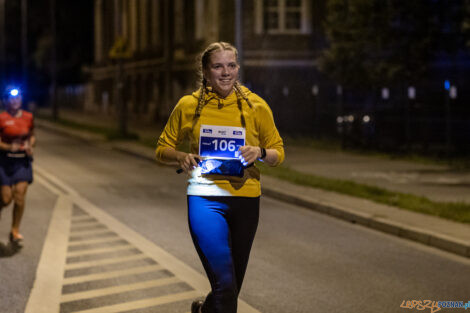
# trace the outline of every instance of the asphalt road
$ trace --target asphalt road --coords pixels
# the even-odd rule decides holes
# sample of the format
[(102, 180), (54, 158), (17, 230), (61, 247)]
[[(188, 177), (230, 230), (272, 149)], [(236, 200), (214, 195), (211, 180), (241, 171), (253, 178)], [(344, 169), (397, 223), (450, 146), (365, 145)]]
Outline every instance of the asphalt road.
[[(244, 302), (263, 313), (360, 312), (412, 312), (400, 307), (403, 300), (452, 300), (469, 301), (470, 260), (348, 223), (295, 206), (267, 198), (262, 198), (260, 222), (243, 288), (240, 297)], [(158, 166), (149, 161), (114, 151), (102, 144), (93, 145), (68, 137), (61, 136), (38, 129), (37, 134), (39, 141), (35, 153), (35, 164), (38, 169), (51, 174), (92, 204), (153, 244), (161, 248), (202, 275), (203, 271), (189, 236), (186, 217), (185, 176), (175, 174), (174, 169)], [(0, 248), (0, 313), (24, 312), (57, 197), (41, 183), (40, 178), (30, 188), (22, 231), (26, 239), (24, 249), (12, 252), (6, 245), (11, 208), (6, 209), (0, 222), (0, 235), (4, 244)], [(148, 288), (138, 294), (129, 292), (117, 297), (110, 295), (61, 303), (61, 313), (87, 309), (87, 304), (94, 308), (124, 301), (134, 301), (159, 294), (185, 292), (190, 288), (182, 282), (172, 285)], [(159, 307), (135, 309), (125, 312), (188, 312), (187, 301), (179, 304), (167, 304), (164, 310)], [(81, 209), (75, 204), (73, 213), (80, 215)], [(155, 264), (152, 260), (142, 260), (149, 265)], [(76, 275), (70, 270), (65, 276)], [(80, 288), (70, 283), (69, 288)], [(64, 286), (62, 292), (68, 292)]]

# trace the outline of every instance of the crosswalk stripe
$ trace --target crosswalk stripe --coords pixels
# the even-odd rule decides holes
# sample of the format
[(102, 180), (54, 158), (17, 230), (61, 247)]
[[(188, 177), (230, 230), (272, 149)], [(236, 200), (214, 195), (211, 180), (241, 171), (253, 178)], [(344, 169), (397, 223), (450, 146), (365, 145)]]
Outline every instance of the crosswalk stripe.
[(97, 229), (95, 230), (91, 230), (75, 231), (70, 233), (71, 236), (78, 236), (83, 234), (84, 232), (87, 235), (95, 235), (99, 236), (99, 234), (109, 232), (109, 230), (107, 229)]
[(123, 239), (119, 238), (113, 238), (113, 240), (105, 241), (98, 243), (87, 243), (77, 244), (70, 246), (69, 244), (67, 251), (71, 252), (70, 253), (74, 252), (83, 251), (90, 251), (100, 249), (100, 248), (113, 247), (123, 246), (129, 243)]
[(111, 265), (129, 261), (139, 260), (143, 260), (149, 257), (143, 254), (138, 254), (136, 255), (118, 257), (110, 259), (104, 259), (89, 261), (78, 262), (65, 265), (65, 270), (80, 269), (96, 266), (107, 265)]
[(162, 269), (161, 265), (152, 265), (148, 266), (144, 266), (123, 270), (122, 269), (118, 270), (101, 273), (97, 273), (93, 274), (79, 276), (69, 277), (63, 279), (63, 284), (70, 284), (86, 282), (90, 281), (110, 278), (114, 278), (126, 275), (139, 274), (158, 270)]
[(98, 232), (92, 232), (81, 234), (73, 235), (69, 238), (69, 242), (71, 243), (87, 241), (91, 239), (94, 239), (102, 237), (102, 238), (106, 237), (107, 238), (117, 238), (118, 236), (117, 234), (109, 230), (101, 230)]
[(133, 291), (141, 289), (145, 289), (154, 287), (167, 285), (179, 282), (182, 282), (174, 276), (169, 278), (163, 278), (155, 280), (148, 281), (135, 283), (126, 285), (122, 285), (99, 289), (62, 295), (61, 300), (62, 303), (67, 302), (86, 299), (91, 298), (108, 295), (117, 294), (122, 292)]
[(83, 226), (72, 228), (70, 230), (71, 235), (74, 235), (82, 233), (86, 233), (96, 231), (103, 231), (107, 227), (101, 224), (97, 223), (96, 223), (95, 225), (89, 226)]
[(71, 247), (85, 245), (98, 244), (102, 243), (111, 242), (119, 240), (123, 240), (117, 236), (112, 236), (114, 237), (96, 238), (86, 240), (76, 241), (69, 242), (68, 247)]
[(101, 225), (98, 221), (94, 220), (86, 221), (88, 220), (84, 220), (79, 223), (76, 223), (72, 222), (71, 231), (74, 231), (74, 228), (86, 227), (90, 226)]
[(82, 215), (72, 216), (71, 220), (72, 224), (78, 224), (92, 219), (95, 220), (93, 217), (87, 214), (86, 215)]
[(139, 309), (175, 302), (195, 298), (202, 295), (201, 293), (196, 291), (190, 291), (188, 292), (174, 294), (146, 299), (119, 304), (107, 306), (91, 309), (79, 311), (75, 311), (74, 313), (102, 313), (119, 312)]
[(67, 252), (67, 257), (81, 256), (86, 255), (93, 255), (102, 253), (107, 252), (116, 252), (122, 250), (128, 250), (135, 247), (127, 243), (123, 243), (122, 245), (107, 247), (97, 247), (99, 248), (94, 247), (90, 247), (90, 248), (85, 250), (73, 251)]

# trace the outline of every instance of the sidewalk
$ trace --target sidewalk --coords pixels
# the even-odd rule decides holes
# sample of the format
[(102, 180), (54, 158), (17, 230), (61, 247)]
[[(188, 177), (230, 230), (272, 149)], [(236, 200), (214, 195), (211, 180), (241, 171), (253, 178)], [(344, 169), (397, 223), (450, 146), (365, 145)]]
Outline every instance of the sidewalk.
[[(265, 175), (262, 178), (262, 190), (265, 195), (305, 207), (397, 236), (419, 242), (470, 258), (470, 225), (449, 221), (436, 217), (404, 210), (362, 199), (313, 188), (297, 185)], [(470, 173), (458, 175), (441, 166), (416, 164), (411, 162), (388, 160), (376, 157), (351, 155), (346, 153), (319, 151), (296, 147), (286, 147), (286, 164), (294, 169), (322, 176), (352, 180), (378, 186), (396, 191), (401, 191), (421, 195), (435, 195), (431, 199), (441, 201), (451, 201), (446, 198), (470, 202), (470, 189), (465, 185), (470, 184)], [(67, 134), (91, 141), (104, 141), (103, 136), (70, 129), (36, 118), (36, 125), (42, 128)], [(111, 142), (114, 149), (154, 161), (154, 149), (131, 142)], [(60, 111), (63, 118), (93, 125), (113, 126), (114, 121), (73, 112)], [(130, 124), (129, 130), (138, 134), (143, 138), (158, 138), (160, 131), (149, 126)], [(445, 184), (419, 185), (423, 178), (431, 179), (442, 176)], [(459, 180), (460, 185), (456, 187), (448, 183), (451, 175), (450, 183)], [(383, 173), (375, 175), (369, 173)], [(405, 177), (408, 181), (403, 183)]]

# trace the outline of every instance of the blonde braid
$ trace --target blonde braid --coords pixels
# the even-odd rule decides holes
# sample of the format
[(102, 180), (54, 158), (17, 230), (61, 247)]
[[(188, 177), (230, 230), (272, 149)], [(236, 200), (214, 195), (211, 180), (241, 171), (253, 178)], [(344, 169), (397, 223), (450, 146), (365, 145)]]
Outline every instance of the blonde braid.
[(241, 86), (239, 82), (237, 80), (234, 84), (234, 88), (237, 94), (238, 97), (238, 95), (240, 96), (246, 101), (250, 108), (253, 108), (253, 106), (250, 101), (241, 88)]
[(205, 79), (203, 77), (201, 84), (200, 90), (200, 94), (198, 99), (198, 103), (193, 118), (191, 133), (192, 134), (196, 125), (197, 122), (201, 114), (201, 112), (206, 103), (205, 99), (206, 91), (206, 85), (207, 83)]
[(252, 107), (252, 106), (249, 100), (246, 96), (241, 89), (241, 88), (238, 81), (236, 81), (233, 87), (237, 97), (237, 101), (238, 107), (240, 111), (241, 117), (240, 115), (242, 127), (245, 128), (246, 128), (246, 121), (243, 112), (242, 103), (241, 98), (245, 100), (248, 104), (251, 109)]
[(200, 94), (198, 100), (198, 104), (196, 108), (195, 115), (195, 119), (199, 118), (203, 107), (204, 107), (205, 103), (206, 86), (207, 82), (205, 78), (204, 79), (203, 77), (202, 82), (200, 89)]

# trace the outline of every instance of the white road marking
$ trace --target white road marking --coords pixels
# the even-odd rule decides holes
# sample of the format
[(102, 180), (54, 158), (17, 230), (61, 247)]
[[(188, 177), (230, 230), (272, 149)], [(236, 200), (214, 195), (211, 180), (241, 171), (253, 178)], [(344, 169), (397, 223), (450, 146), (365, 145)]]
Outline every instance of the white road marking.
[(80, 231), (76, 231), (70, 232), (70, 236), (80, 236), (84, 234), (87, 235), (91, 235), (99, 237), (100, 234), (103, 233), (109, 233), (109, 229), (89, 229), (91, 230)]
[(97, 248), (91, 247), (90, 248), (85, 250), (73, 251), (67, 252), (67, 257), (71, 257), (89, 255), (94, 255), (102, 253), (110, 252), (118, 252), (124, 250), (132, 250), (134, 247), (131, 245), (127, 244), (123, 244), (123, 245), (107, 247), (102, 248), (102, 247)]
[(76, 313), (100, 313), (121, 312), (131, 310), (133, 310), (155, 306), (175, 302), (183, 300), (192, 299), (200, 296), (200, 293), (196, 291), (190, 291), (186, 292), (158, 297), (135, 301), (119, 304), (101, 307), (93, 309), (78, 311), (73, 312)]
[[(41, 263), (53, 264), (58, 263), (54, 266), (45, 268), (38, 268), (38, 276), (27, 306), (31, 310), (24, 313), (52, 313), (59, 312), (62, 284), (70, 284), (99, 279), (103, 279), (164, 269), (173, 273), (177, 279), (190, 285), (195, 291), (136, 301), (81, 311), (83, 313), (115, 312), (136, 309), (198, 297), (207, 293), (210, 288), (207, 278), (199, 273), (152, 242), (148, 240), (81, 196), (78, 192), (36, 164), (35, 169), (37, 181), (43, 185), (55, 194), (59, 195), (58, 205), (54, 208), (54, 215), (62, 216), (61, 226), (57, 227), (58, 222), (52, 219), (45, 245), (45, 248), (51, 246), (56, 251), (55, 262), (51, 261), (44, 248), (43, 255), (46, 260)], [(156, 261), (158, 265), (147, 266), (123, 270), (66, 278), (57, 278), (64, 273), (66, 256), (83, 255), (73, 252), (67, 253), (67, 240), (69, 236), (78, 236), (82, 234), (88, 236), (109, 233), (110, 230), (139, 250), (145, 255)], [(70, 233), (71, 213), (73, 204), (77, 205), (91, 217), (96, 219), (108, 228), (107, 232), (102, 230)], [(261, 313), (243, 301), (239, 300), (239, 313)], [(44, 277), (48, 277), (52, 273), (54, 277), (45, 288), (40, 283), (44, 281)], [(60, 228), (66, 228), (67, 232), (56, 233)], [(87, 242), (91, 238), (84, 238), (83, 241), (69, 241), (72, 242)], [(66, 198), (67, 209), (61, 208)], [(60, 245), (48, 243), (54, 241), (60, 241)], [(83, 217), (74, 217), (74, 221), (81, 220)], [(110, 251), (105, 249), (97, 249), (93, 251)], [(65, 210), (67, 215), (63, 216)]]
[(94, 219), (93, 218), (87, 215), (75, 215), (77, 216), (72, 216), (72, 218), (71, 220), (73, 225), (84, 222), (90, 219)]
[(70, 284), (86, 282), (97, 280), (105, 279), (114, 278), (126, 275), (138, 274), (155, 271), (163, 269), (161, 265), (145, 265), (147, 266), (142, 266), (125, 270), (121, 269), (102, 273), (98, 273), (64, 278), (63, 281), (64, 284)]
[(71, 229), (70, 232), (71, 236), (74, 236), (79, 235), (83, 233), (88, 234), (94, 232), (101, 232), (106, 229), (106, 228), (98, 224), (96, 224), (100, 226), (93, 229), (94, 228), (79, 228)]
[(26, 306), (25, 313), (49, 313), (56, 312), (59, 307), (61, 294), (63, 273), (65, 265), (65, 253), (67, 249), (67, 240), (69, 232), (70, 219), (72, 208), (72, 202), (70, 197), (61, 194), (58, 198), (55, 205), (37, 270), (36, 279)]
[(115, 241), (123, 240), (118, 237), (108, 237), (104, 238), (95, 238), (78, 241), (75, 241), (69, 242), (68, 247), (73, 247), (77, 246), (88, 245), (99, 244), (117, 242)]
[(60, 186), (60, 189), (63, 189), (67, 194), (75, 196), (79, 196), (77, 192), (62, 181), (55, 176), (49, 173), (36, 164), (34, 167), (34, 171), (36, 172), (57, 186)]
[(81, 269), (96, 266), (107, 265), (111, 265), (129, 261), (134, 261), (148, 259), (148, 257), (142, 254), (138, 254), (136, 255), (117, 257), (110, 259), (99, 260), (89, 261), (79, 262), (75, 262), (71, 264), (66, 264), (65, 266), (65, 270), (77, 269)]
[[(49, 182), (49, 181), (38, 175), (35, 175), (34, 178), (36, 181), (45, 187), (54, 194), (58, 196), (65, 194), (55, 186)], [(37, 169), (37, 166), (35, 166), (35, 173)]]
[[(73, 234), (70, 236), (77, 237), (85, 237), (83, 238), (77, 238), (69, 241), (72, 242), (81, 242), (85, 241), (90, 240), (90, 238), (96, 239), (95, 237), (105, 236), (106, 235), (107, 237), (105, 238), (114, 238), (114, 239), (119, 237), (115, 234), (110, 235), (110, 230), (98, 230), (96, 231), (90, 231), (85, 234)], [(109, 235), (109, 237), (108, 237), (108, 233)]]
[(62, 295), (61, 302), (66, 302), (80, 300), (102, 296), (110, 295), (125, 292), (131, 291), (135, 291), (141, 289), (146, 289), (154, 287), (167, 285), (177, 283), (181, 281), (175, 277), (171, 277), (167, 278), (164, 278), (148, 281), (116, 286), (94, 290), (79, 292), (72, 293), (70, 294)]
[(97, 221), (82, 221), (81, 223), (77, 223), (73, 222), (72, 225), (72, 230), (71, 228), (72, 232), (74, 228), (87, 227), (95, 226), (99, 225), (99, 222)]

